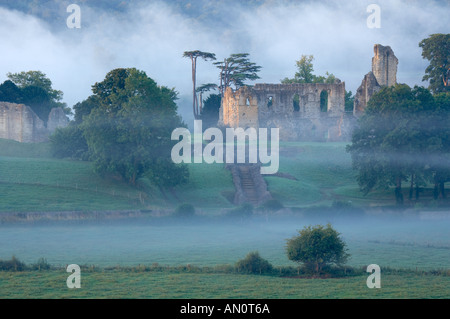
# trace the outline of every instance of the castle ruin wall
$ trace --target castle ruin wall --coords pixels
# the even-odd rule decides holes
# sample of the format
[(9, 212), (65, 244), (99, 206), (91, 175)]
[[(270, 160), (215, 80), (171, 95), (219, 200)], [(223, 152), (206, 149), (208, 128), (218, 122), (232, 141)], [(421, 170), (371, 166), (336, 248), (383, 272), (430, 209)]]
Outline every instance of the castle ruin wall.
[[(37, 143), (47, 141), (49, 136), (53, 131), (50, 131), (44, 124), (44, 123), (29, 106), (23, 104), (19, 104), (4, 102), (0, 102), (0, 138), (13, 140), (24, 143)], [(57, 127), (63, 127), (68, 125), (68, 118), (60, 112), (64, 113), (62, 109), (58, 108), (59, 109), (52, 109), (50, 113), (49, 120), (47, 125), (53, 130)]]
[[(249, 127), (280, 128), (280, 140), (292, 141), (290, 140), (331, 141), (346, 139), (348, 134), (347, 130), (345, 108), (345, 82), (338, 82), (333, 84), (257, 84), (253, 87), (243, 87), (235, 92), (229, 88), (225, 92), (220, 112), (219, 125), (245, 128)], [(321, 98), (321, 94), (325, 94), (326, 98)]]

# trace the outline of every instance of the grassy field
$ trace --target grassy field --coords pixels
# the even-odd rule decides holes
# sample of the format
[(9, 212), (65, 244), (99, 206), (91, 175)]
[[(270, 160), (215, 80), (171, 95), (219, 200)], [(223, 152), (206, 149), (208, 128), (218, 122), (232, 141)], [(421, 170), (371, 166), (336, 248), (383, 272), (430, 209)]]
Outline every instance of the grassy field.
[(411, 273), (391, 274), (381, 274), (381, 289), (369, 289), (366, 284), (368, 274), (342, 278), (314, 279), (277, 277), (279, 276), (181, 272), (177, 273), (165, 272), (123, 271), (95, 271), (81, 272), (81, 289), (67, 289), (66, 280), (69, 274), (64, 270), (11, 272), (0, 272), (0, 298), (4, 299), (13, 298), (110, 298), (191, 299), (302, 299), (340, 299), (344, 298), (361, 299), (443, 298), (448, 299), (450, 295), (450, 276)]
[[(228, 273), (192, 273), (180, 271), (101, 270), (83, 272), (81, 290), (68, 290), (65, 283), (68, 274), (63, 270), (10, 272), (0, 271), (0, 298), (449, 298), (448, 254), (450, 245), (447, 221), (425, 222), (421, 218), (432, 219), (434, 215), (423, 215), (418, 205), (411, 205), (406, 219), (396, 217), (395, 222), (381, 218), (378, 223), (369, 220), (343, 219), (327, 210), (335, 201), (350, 202), (356, 207), (389, 206), (394, 204), (393, 190), (380, 190), (364, 196), (359, 192), (349, 154), (345, 152), (345, 143), (282, 143), (280, 153), (280, 172), (295, 178), (265, 177), (270, 191), (285, 207), (292, 208), (294, 220), (287, 220), (277, 225), (279, 216), (258, 215), (256, 224), (230, 223), (217, 214), (230, 208), (234, 190), (230, 172), (221, 165), (189, 165), (190, 179), (188, 184), (176, 187), (173, 191), (162, 191), (143, 178), (136, 188), (117, 180), (102, 178), (92, 173), (91, 163), (51, 158), (49, 144), (22, 144), (12, 141), (0, 140), (0, 212), (102, 211), (107, 210), (171, 210), (181, 203), (192, 203), (202, 218), (217, 218), (216, 223), (167, 224), (160, 220), (155, 225), (153, 217), (128, 225), (120, 221), (118, 225), (93, 224), (21, 225), (0, 225), (0, 260), (15, 255), (29, 264), (44, 256), (52, 264), (61, 266), (67, 263), (92, 264), (103, 267), (158, 263), (175, 266), (191, 263), (200, 267), (213, 267), (218, 264), (233, 263), (250, 251), (257, 250), (274, 265), (292, 265), (282, 249), (286, 239), (294, 235), (301, 227), (314, 222), (332, 222), (343, 235), (352, 256), (349, 265), (353, 267), (375, 263), (383, 267), (406, 268), (412, 271), (385, 273), (382, 277), (382, 289), (372, 290), (365, 286), (367, 275), (327, 279), (288, 278), (277, 276), (263, 276)], [(434, 269), (445, 270), (438, 275), (424, 273)], [(424, 191), (425, 202), (431, 198), (430, 188)]]
[(149, 182), (146, 178), (142, 179), (137, 187), (132, 187), (120, 181), (112, 179), (105, 179), (93, 173), (91, 163), (87, 162), (54, 159), (50, 157), (49, 144), (24, 144), (0, 139), (0, 212), (69, 211), (144, 209), (161, 208), (175, 208), (179, 203), (190, 202), (205, 209), (231, 207), (231, 202), (226, 198), (233, 195), (234, 189), (230, 172), (224, 169), (222, 165), (190, 165), (190, 182), (176, 188), (174, 193), (167, 191), (163, 192)]

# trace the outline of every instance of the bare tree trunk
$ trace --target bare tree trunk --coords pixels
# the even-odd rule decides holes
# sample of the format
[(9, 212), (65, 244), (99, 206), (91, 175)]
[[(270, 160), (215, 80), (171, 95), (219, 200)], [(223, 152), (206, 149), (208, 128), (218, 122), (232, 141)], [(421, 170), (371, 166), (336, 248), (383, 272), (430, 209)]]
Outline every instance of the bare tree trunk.
[(435, 178), (435, 182), (433, 194), (435, 200), (439, 198), (439, 184)]
[(398, 176), (397, 178), (395, 191), (396, 203), (399, 205), (403, 205), (403, 201), (402, 186), (402, 180), (401, 176)]
[(411, 174), (410, 190), (409, 191), (409, 200), (412, 200), (414, 191), (414, 179), (415, 175), (413, 174)]
[(439, 185), (440, 191), (440, 195), (442, 199), (446, 199), (445, 187), (445, 183), (441, 181)]
[(192, 65), (192, 72), (193, 90), (193, 109), (194, 119), (198, 119), (197, 97), (196, 94), (196, 57), (191, 57)]

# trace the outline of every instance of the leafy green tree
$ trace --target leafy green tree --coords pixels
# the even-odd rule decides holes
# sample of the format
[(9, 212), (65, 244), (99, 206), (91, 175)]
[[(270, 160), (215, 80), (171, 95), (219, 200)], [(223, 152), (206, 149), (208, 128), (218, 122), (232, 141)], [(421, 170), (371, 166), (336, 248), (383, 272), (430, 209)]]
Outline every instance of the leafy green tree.
[(345, 111), (348, 112), (353, 112), (354, 104), (354, 97), (351, 91), (345, 91)]
[(272, 271), (273, 267), (267, 260), (261, 257), (258, 251), (254, 251), (247, 254), (245, 258), (238, 261), (235, 266), (239, 272), (251, 273), (256, 274), (270, 273)]
[[(25, 89), (29, 87), (37, 87), (44, 91), (48, 98), (48, 103), (51, 105), (47, 108), (61, 107), (66, 114), (70, 114), (71, 110), (65, 103), (61, 102), (63, 97), (63, 91), (53, 89), (51, 80), (44, 73), (40, 71), (31, 71), (23, 72), (25, 71), (18, 73), (7, 73), (7, 77), (15, 84), (21, 89)], [(33, 97), (29, 94), (33, 92), (25, 92), (24, 94), (30, 99)], [(44, 95), (40, 92), (35, 92), (40, 94), (35, 98), (40, 99)], [(42, 119), (45, 121), (47, 119)]]
[(40, 87), (36, 86), (27, 86), (22, 89), (22, 103), (31, 107), (31, 108), (36, 114), (41, 119), (47, 124), (49, 113), (50, 115), (51, 109), (55, 106), (52, 102), (51, 99), (45, 90)]
[(210, 94), (206, 100), (204, 101), (201, 116), (201, 118), (203, 122), (203, 129), (207, 129), (207, 128), (216, 126), (217, 123), (219, 119), (219, 112), (221, 104), (221, 95), (219, 94)]
[(186, 165), (176, 165), (171, 161), (170, 161), (165, 158), (158, 158), (160, 159), (153, 160), (151, 164), (151, 169), (145, 174), (152, 182), (163, 190), (168, 188), (170, 189), (180, 184), (183, 184), (187, 182), (189, 178), (189, 171)]
[(183, 55), (183, 57), (189, 58), (191, 59), (192, 67), (192, 71), (193, 93), (193, 110), (194, 118), (197, 119), (199, 118), (201, 111), (199, 110), (196, 87), (196, 76), (197, 64), (197, 60), (199, 57), (206, 61), (207, 60), (216, 60), (215, 54), (213, 53), (205, 52), (197, 50), (193, 51), (185, 51)]
[(100, 106), (100, 98), (96, 95), (91, 95), (86, 100), (77, 103), (73, 106), (74, 114), (74, 118), (66, 128), (59, 128), (50, 136), (50, 140), (53, 156), (59, 158), (68, 158), (76, 160), (81, 160), (85, 161), (89, 160), (89, 149), (81, 125), (85, 117), (89, 116), (92, 110)]
[(303, 230), (299, 231), (299, 235), (287, 240), (286, 250), (288, 259), (303, 264), (306, 268), (314, 271), (318, 273), (322, 271), (323, 267), (329, 264), (335, 264), (340, 265), (346, 262), (349, 256), (347, 251), (345, 242), (340, 238), (340, 234), (329, 224), (325, 227), (320, 225), (304, 227)]
[(46, 123), (48, 119), (48, 116), (51, 110), (55, 105), (52, 101), (46, 90), (38, 86), (31, 85), (20, 88), (10, 80), (6, 80), (0, 87), (0, 101), (20, 104), (24, 104), (30, 107), (36, 114), (36, 115)]
[(34, 86), (39, 87), (46, 91), (46, 92), (53, 100), (58, 101), (62, 100), (63, 92), (58, 90), (54, 90), (52, 87), (52, 83), (50, 79), (46, 75), (40, 71), (27, 71), (29, 72), (11, 73), (7, 73), (7, 77), (19, 87), (24, 88), (28, 86)]
[(364, 115), (359, 119), (358, 126), (353, 132), (352, 144), (347, 147), (347, 151), (351, 153), (353, 166), (358, 172), (357, 179), (362, 191), (366, 194), (375, 188), (382, 188), (395, 187), (395, 196), (397, 204), (403, 204), (402, 182), (411, 181), (410, 196), (412, 198), (412, 189), (415, 185), (417, 189), (428, 180), (434, 179), (438, 176), (445, 176), (444, 171), (439, 172), (443, 159), (448, 157), (449, 152), (446, 135), (449, 131), (448, 112), (448, 106), (443, 106), (440, 111), (437, 107), (435, 99), (428, 90), (420, 87), (411, 88), (403, 83), (398, 85), (384, 88), (372, 96), (369, 102)]
[(301, 60), (296, 61), (297, 71), (293, 79), (286, 78), (281, 81), (281, 82), (285, 84), (296, 83), (313, 83), (315, 78), (315, 75), (313, 75), (314, 68), (312, 62), (314, 58), (313, 55), (302, 55), (300, 59)]
[(222, 97), (227, 87), (231, 87), (232, 84), (236, 90), (245, 85), (246, 81), (252, 81), (256, 80), (260, 78), (258, 74), (262, 67), (257, 65), (256, 63), (250, 61), (248, 53), (240, 53), (236, 54), (232, 54), (222, 62), (215, 62), (214, 64), (220, 71), (219, 77), (220, 81), (219, 90)]
[(426, 146), (428, 157), (427, 163), (429, 168), (427, 176), (429, 181), (434, 183), (434, 195), (435, 199), (442, 198), (446, 198), (445, 185), (446, 182), (450, 182), (450, 92), (440, 93), (433, 96), (435, 103), (435, 109), (431, 116), (429, 116), (424, 126), (428, 128), (429, 136)]
[(79, 125), (74, 122), (70, 122), (68, 126), (63, 128), (57, 128), (53, 134), (49, 137), (52, 153), (54, 157), (59, 158), (68, 158), (78, 160), (89, 160), (89, 152), (87, 143), (82, 131)]
[(5, 82), (0, 85), (0, 101), (14, 103), (18, 103), (18, 104), (22, 103), (22, 90), (18, 87), (10, 80), (6, 80)]
[(79, 125), (83, 122), (83, 118), (89, 115), (93, 109), (99, 106), (100, 102), (99, 97), (96, 95), (91, 95), (85, 100), (81, 102), (76, 103), (73, 107), (74, 113), (74, 122)]
[(429, 66), (426, 68), (424, 78), (423, 76), (423, 81), (429, 81), (429, 88), (433, 93), (450, 92), (450, 34), (433, 34), (421, 41), (418, 46), (422, 48), (422, 57), (430, 62)]
[(199, 117), (201, 117), (203, 109), (203, 94), (212, 90), (214, 90), (218, 88), (218, 87), (216, 84), (212, 83), (206, 83), (208, 84), (204, 84), (197, 88), (196, 91), (199, 95), (198, 99), (199, 103)]
[[(92, 109), (89, 115), (84, 117), (81, 125), (96, 171), (101, 174), (113, 174), (135, 185), (138, 179), (144, 176), (149, 176), (156, 183), (160, 185), (172, 185), (186, 180), (181, 178), (187, 176), (187, 169), (183, 166), (178, 166), (173, 163), (170, 156), (174, 141), (171, 141), (171, 133), (175, 128), (184, 126), (177, 113), (176, 94), (174, 90), (159, 86), (143, 72), (133, 68), (113, 70), (106, 75), (105, 80), (93, 86), (94, 95), (98, 100), (98, 106)], [(183, 170), (183, 174), (179, 174), (179, 170)], [(177, 172), (179, 176), (174, 176)]]
[(331, 84), (335, 83), (338, 79), (332, 74), (326, 72), (326, 76), (318, 76), (313, 74), (314, 68), (312, 61), (314, 60), (314, 55), (302, 55), (300, 60), (296, 61), (297, 71), (293, 79), (286, 78), (280, 81), (284, 84), (303, 83), (324, 83)]

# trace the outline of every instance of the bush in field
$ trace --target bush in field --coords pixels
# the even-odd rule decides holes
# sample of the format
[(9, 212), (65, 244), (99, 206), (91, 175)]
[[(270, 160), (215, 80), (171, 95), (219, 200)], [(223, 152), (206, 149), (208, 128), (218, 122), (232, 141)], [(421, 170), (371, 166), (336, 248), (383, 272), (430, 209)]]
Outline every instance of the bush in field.
[(261, 257), (257, 251), (248, 253), (244, 259), (238, 261), (235, 266), (239, 272), (254, 273), (262, 274), (263, 273), (267, 273), (272, 271), (273, 267), (267, 260)]
[(349, 256), (346, 252), (346, 245), (340, 237), (340, 234), (328, 224), (326, 227), (319, 225), (305, 227), (303, 230), (299, 231), (299, 235), (287, 240), (286, 252), (289, 259), (296, 262), (301, 263), (308, 269), (317, 273), (321, 272), (324, 267), (330, 264), (340, 265), (346, 262)]
[(48, 270), (52, 267), (50, 265), (45, 258), (39, 258), (37, 262), (31, 266), (33, 270)]
[(193, 217), (195, 214), (195, 209), (193, 205), (188, 203), (186, 203), (178, 206), (175, 211), (174, 214), (176, 217), (185, 218)]
[(22, 271), (26, 269), (26, 265), (14, 256), (12, 256), (11, 260), (0, 260), (0, 270), (9, 271)]

